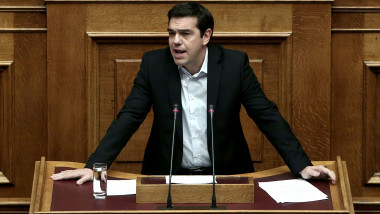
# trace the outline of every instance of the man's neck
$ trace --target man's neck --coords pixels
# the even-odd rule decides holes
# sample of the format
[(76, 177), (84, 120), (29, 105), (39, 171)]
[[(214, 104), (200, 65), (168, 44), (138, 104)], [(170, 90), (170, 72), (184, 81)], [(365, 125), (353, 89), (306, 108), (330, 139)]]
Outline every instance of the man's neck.
[(203, 64), (205, 58), (206, 52), (207, 47), (205, 46), (202, 50), (201, 56), (202, 55), (199, 60), (196, 64), (197, 65), (186, 67), (184, 66), (188, 72), (192, 75), (196, 74), (196, 73), (200, 72), (200, 70)]

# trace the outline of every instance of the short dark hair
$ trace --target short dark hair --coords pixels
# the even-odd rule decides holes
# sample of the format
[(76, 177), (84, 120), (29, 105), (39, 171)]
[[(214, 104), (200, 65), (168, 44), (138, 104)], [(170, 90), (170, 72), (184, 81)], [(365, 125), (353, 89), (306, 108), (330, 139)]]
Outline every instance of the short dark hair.
[(210, 28), (213, 33), (214, 24), (214, 20), (212, 15), (210, 11), (206, 8), (200, 4), (195, 2), (185, 2), (176, 5), (171, 9), (168, 12), (168, 19), (169, 23), (172, 17), (176, 18), (187, 17), (196, 17), (197, 19), (197, 23), (196, 27), (200, 30), (201, 36), (202, 37), (207, 29)]

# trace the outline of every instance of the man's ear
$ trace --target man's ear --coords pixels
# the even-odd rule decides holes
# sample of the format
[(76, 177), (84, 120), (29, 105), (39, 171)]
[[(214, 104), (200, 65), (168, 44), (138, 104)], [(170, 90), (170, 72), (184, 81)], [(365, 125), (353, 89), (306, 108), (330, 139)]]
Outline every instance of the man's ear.
[(211, 38), (212, 32), (213, 31), (209, 28), (208, 28), (203, 35), (202, 40), (203, 38), (203, 45), (207, 45), (209, 42)]

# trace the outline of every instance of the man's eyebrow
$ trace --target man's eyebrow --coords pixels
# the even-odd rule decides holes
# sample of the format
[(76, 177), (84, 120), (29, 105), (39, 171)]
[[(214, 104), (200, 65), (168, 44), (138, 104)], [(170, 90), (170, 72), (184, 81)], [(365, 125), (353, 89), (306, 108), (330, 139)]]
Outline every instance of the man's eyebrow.
[[(178, 29), (177, 31), (180, 33), (193, 32), (195, 32), (191, 29)], [(169, 32), (175, 32), (176, 30), (169, 28), (166, 30)]]

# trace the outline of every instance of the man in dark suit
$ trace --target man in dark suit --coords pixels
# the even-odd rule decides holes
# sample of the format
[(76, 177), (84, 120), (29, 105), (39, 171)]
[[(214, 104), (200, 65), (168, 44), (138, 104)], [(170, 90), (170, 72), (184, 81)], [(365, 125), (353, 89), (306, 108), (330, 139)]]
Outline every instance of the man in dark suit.
[(239, 116), (242, 103), (248, 114), (278, 151), (294, 175), (306, 178), (331, 178), (335, 183), (335, 176), (333, 172), (322, 166), (312, 166), (308, 157), (287, 123), (280, 114), (275, 104), (266, 98), (252, 70), (249, 66), (248, 57), (245, 53), (225, 49), (221, 46), (209, 44), (213, 32), (214, 22), (211, 13), (199, 3), (180, 3), (169, 10), (168, 17), (169, 47), (159, 50), (155, 50), (144, 54), (139, 72), (135, 80), (132, 90), (120, 112), (109, 128), (105, 136), (87, 162), (85, 169), (66, 171), (51, 176), (55, 180), (73, 178), (79, 178), (78, 185), (93, 178), (91, 168), (93, 163), (100, 162), (111, 164), (133, 134), (141, 124), (152, 107), (154, 112), (154, 120), (150, 136), (145, 153), (142, 170), (143, 174), (169, 174), (173, 121), (173, 104), (179, 104), (179, 112), (176, 125), (173, 170), (173, 174), (211, 174), (211, 164), (210, 157), (211, 152), (210, 139), (210, 119), (207, 114), (209, 106), (213, 105), (215, 110), (214, 117), (215, 169), (217, 174), (233, 174), (248, 173), (254, 171), (247, 143), (244, 137)]

